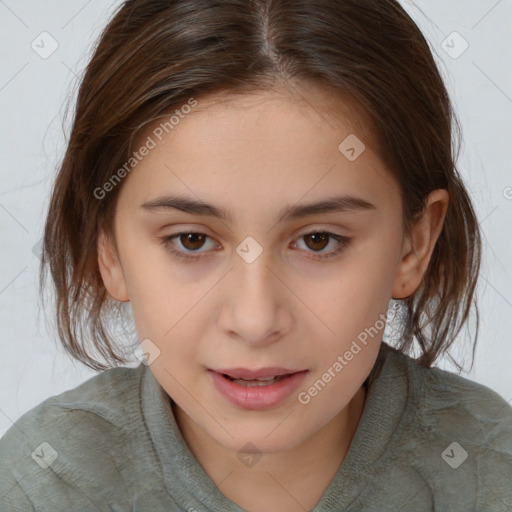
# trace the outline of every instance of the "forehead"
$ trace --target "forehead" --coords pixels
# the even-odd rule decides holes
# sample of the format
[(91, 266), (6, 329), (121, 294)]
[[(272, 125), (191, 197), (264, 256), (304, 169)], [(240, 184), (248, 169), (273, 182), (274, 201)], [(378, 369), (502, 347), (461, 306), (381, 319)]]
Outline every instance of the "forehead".
[[(200, 136), (206, 134), (213, 137), (217, 133), (221, 136), (240, 136), (240, 127), (244, 125), (262, 129), (266, 122), (285, 127), (288, 120), (288, 128), (291, 133), (296, 122), (307, 123), (310, 127), (310, 131), (318, 132), (319, 136), (323, 136), (326, 130), (337, 132), (338, 138), (347, 130), (358, 135), (370, 147), (376, 152), (380, 152), (378, 145), (379, 138), (370, 115), (352, 95), (328, 85), (320, 84), (310, 80), (279, 82), (266, 89), (245, 89), (224, 91), (205, 94), (194, 98), (195, 105), (189, 109), (186, 100), (163, 113), (161, 117), (146, 125), (139, 135), (139, 141), (160, 127), (164, 126), (163, 135), (186, 131), (189, 137), (188, 127)], [(179, 114), (174, 116), (172, 127), (168, 123), (173, 114)], [(276, 132), (269, 131), (269, 135), (276, 136)]]
[[(155, 146), (137, 167), (130, 177), (133, 191), (141, 201), (150, 201), (158, 193), (179, 191), (198, 196), (204, 201), (219, 204), (218, 198), (239, 196), (244, 198), (246, 207), (250, 207), (251, 199), (267, 199), (267, 203), (279, 203), (281, 198), (288, 204), (299, 201), (300, 197), (313, 201), (319, 193), (323, 197), (334, 188), (338, 188), (337, 192), (359, 195), (365, 190), (370, 195), (382, 192), (382, 181), (392, 188), (396, 186), (376, 151), (371, 123), (361, 107), (349, 98), (336, 95), (331, 91), (310, 86), (305, 89), (260, 91), (243, 94), (216, 94), (197, 98), (195, 106), (176, 114), (172, 126), (168, 121), (179, 108), (172, 110), (145, 127), (134, 146), (138, 147), (150, 138), (155, 142)], [(351, 162), (339, 147), (346, 140), (352, 141), (351, 136), (365, 146), (361, 156)]]

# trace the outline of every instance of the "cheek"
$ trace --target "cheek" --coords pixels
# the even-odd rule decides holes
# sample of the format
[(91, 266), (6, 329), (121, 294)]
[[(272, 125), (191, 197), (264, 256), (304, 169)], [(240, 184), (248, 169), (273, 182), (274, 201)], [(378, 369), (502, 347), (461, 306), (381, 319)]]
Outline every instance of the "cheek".
[(175, 278), (174, 271), (176, 264), (171, 261), (164, 248), (154, 244), (145, 244), (126, 238), (124, 246), (126, 257), (122, 260), (133, 314), (139, 340), (148, 339), (157, 346), (160, 354), (154, 364), (176, 372), (181, 361), (194, 359), (197, 353), (197, 340), (201, 339), (200, 334), (204, 329), (199, 325), (198, 315), (204, 305), (201, 300), (205, 294), (205, 286), (200, 283), (184, 285)]
[(126, 235), (118, 242), (122, 258), (123, 271), (135, 322), (140, 339), (156, 337), (160, 337), (171, 328), (175, 322), (174, 318), (180, 309), (180, 304), (183, 300), (182, 294), (183, 290), (179, 293), (173, 290), (172, 283), (166, 274), (165, 263), (165, 255), (163, 249), (142, 239), (137, 239), (126, 229)]
[(363, 328), (378, 315), (382, 310), (386, 311), (389, 301), (396, 268), (393, 263), (393, 256), (380, 252), (379, 258), (375, 257), (375, 248), (363, 248), (354, 253), (340, 264), (340, 269), (334, 271), (329, 283), (325, 284), (322, 292), (318, 294), (315, 303), (335, 324), (348, 326), (358, 324)]
[(338, 281), (330, 284), (327, 293), (317, 294), (313, 307), (328, 329), (320, 325), (326, 336), (319, 337), (321, 349), (318, 354), (322, 362), (319, 368), (321, 373), (331, 368), (339, 356), (347, 355), (347, 364), (337, 376), (343, 373), (345, 377), (337, 378), (337, 383), (346, 378), (351, 382), (357, 381), (359, 373), (369, 371), (373, 365), (386, 325), (386, 316), (391, 298), (393, 261), (393, 256), (383, 254), (383, 258), (376, 260), (373, 255), (375, 251), (362, 252), (354, 257), (353, 262), (338, 274)]

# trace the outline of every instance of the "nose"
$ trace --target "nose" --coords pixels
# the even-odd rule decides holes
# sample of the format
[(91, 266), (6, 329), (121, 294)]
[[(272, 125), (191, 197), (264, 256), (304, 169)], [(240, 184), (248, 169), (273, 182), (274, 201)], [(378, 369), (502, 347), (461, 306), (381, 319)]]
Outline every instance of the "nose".
[(276, 342), (285, 334), (292, 324), (292, 313), (288, 309), (290, 302), (290, 292), (283, 283), (283, 278), (273, 266), (264, 250), (258, 258), (250, 263), (236, 256), (233, 267), (228, 277), (228, 287), (223, 298), (223, 306), (219, 321), (220, 327), (226, 335), (253, 346), (266, 346)]

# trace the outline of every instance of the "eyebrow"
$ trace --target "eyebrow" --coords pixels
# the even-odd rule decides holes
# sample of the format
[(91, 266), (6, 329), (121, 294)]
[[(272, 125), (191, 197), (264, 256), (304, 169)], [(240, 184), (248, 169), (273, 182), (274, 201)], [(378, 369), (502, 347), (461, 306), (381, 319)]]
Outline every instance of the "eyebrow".
[[(346, 194), (328, 198), (318, 202), (297, 205), (282, 208), (278, 214), (278, 223), (287, 220), (291, 220), (318, 214), (331, 213), (345, 213), (362, 211), (377, 210), (376, 206), (362, 198)], [(232, 216), (227, 210), (222, 207), (206, 203), (199, 200), (177, 195), (164, 195), (156, 198), (141, 205), (142, 208), (150, 212), (170, 210), (177, 210), (194, 215), (203, 216), (211, 216), (228, 222), (232, 222)]]

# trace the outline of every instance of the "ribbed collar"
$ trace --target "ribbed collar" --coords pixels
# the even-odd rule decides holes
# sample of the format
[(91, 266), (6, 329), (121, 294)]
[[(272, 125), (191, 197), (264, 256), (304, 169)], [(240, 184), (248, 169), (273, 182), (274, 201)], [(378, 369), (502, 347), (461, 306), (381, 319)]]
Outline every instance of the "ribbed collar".
[[(367, 381), (367, 391), (364, 409), (358, 426), (344, 461), (318, 503), (311, 512), (329, 512), (347, 507), (356, 500), (368, 483), (368, 478), (373, 463), (382, 457), (408, 406), (410, 393), (406, 357), (382, 341), (376, 362)], [(171, 400), (147, 366), (142, 376), (141, 399), (142, 411), (161, 466), (167, 490), (177, 504), (184, 510), (194, 509), (212, 512), (246, 512), (221, 493), (190, 451), (175, 420), (171, 405)]]

